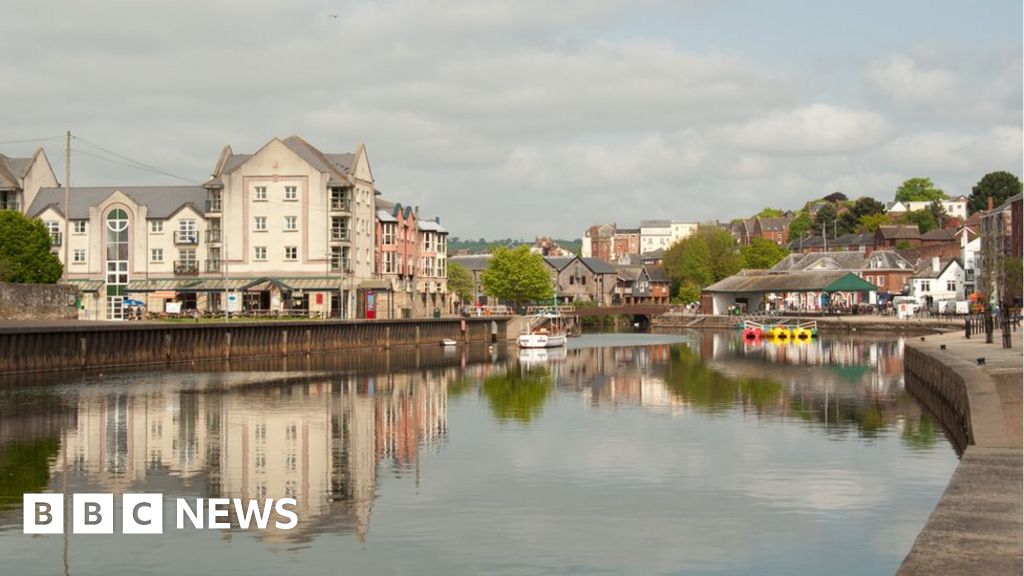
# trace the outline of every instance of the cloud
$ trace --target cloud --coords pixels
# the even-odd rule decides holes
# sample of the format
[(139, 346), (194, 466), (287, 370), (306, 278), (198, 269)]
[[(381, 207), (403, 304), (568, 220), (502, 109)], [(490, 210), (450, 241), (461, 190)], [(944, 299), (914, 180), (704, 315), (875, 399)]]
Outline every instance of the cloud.
[(914, 60), (904, 54), (896, 54), (873, 62), (869, 65), (865, 74), (866, 79), (874, 88), (900, 104), (931, 104), (948, 102), (959, 89), (957, 78), (952, 72), (938, 68), (928, 69), (920, 67)]
[(739, 148), (775, 154), (809, 154), (814, 155), (857, 151), (879, 143), (891, 129), (885, 118), (875, 112), (819, 103), (789, 110), (774, 112), (769, 115), (738, 126), (728, 126), (721, 131), (722, 139)]

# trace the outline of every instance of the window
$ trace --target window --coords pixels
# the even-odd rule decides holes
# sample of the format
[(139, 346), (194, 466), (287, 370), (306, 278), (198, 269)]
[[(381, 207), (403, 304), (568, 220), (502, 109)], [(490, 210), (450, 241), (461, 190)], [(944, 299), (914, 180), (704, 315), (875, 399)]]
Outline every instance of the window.
[(266, 222), (266, 217), (261, 216), (257, 216), (255, 219), (255, 224), (254, 226), (256, 231), (267, 231)]
[(82, 220), (78, 220), (73, 222), (73, 230), (74, 234), (86, 234), (86, 221)]
[(258, 201), (267, 201), (267, 188), (264, 186), (256, 186), (254, 189), (254, 199)]
[(297, 216), (285, 216), (285, 231), (297, 231)]
[(885, 285), (885, 277), (881, 275), (880, 275), (878, 276), (877, 277), (877, 286), (881, 287)]
[(383, 272), (389, 274), (395, 272), (394, 268), (395, 254), (394, 252), (383, 252), (383, 260), (384, 268)]
[(265, 261), (266, 259), (267, 250), (265, 246), (255, 246), (254, 249), (254, 259), (258, 261)]
[(922, 281), (921, 284), (921, 288), (922, 292), (930, 292), (930, 281)]
[(86, 249), (75, 249), (73, 252), (73, 263), (84, 263), (86, 260)]
[(198, 236), (196, 220), (194, 219), (183, 219), (178, 221), (178, 228), (175, 239), (177, 242), (190, 244), (194, 244), (198, 243)]
[(179, 251), (179, 260), (182, 262), (196, 262), (196, 249), (183, 249)]
[(383, 224), (382, 228), (383, 236), (383, 245), (393, 245), (395, 242), (395, 232), (396, 224)]
[(150, 220), (150, 233), (163, 233), (163, 220)]
[(297, 186), (285, 186), (284, 191), (285, 191), (284, 195), (284, 199), (289, 201), (293, 201), (297, 200)]
[(163, 262), (163, 249), (151, 249), (151, 262)]
[(290, 261), (297, 260), (297, 247), (293, 246), (286, 246), (284, 249), (284, 254), (285, 260)]
[(948, 280), (947, 283), (947, 291), (956, 291), (957, 289), (955, 280)]

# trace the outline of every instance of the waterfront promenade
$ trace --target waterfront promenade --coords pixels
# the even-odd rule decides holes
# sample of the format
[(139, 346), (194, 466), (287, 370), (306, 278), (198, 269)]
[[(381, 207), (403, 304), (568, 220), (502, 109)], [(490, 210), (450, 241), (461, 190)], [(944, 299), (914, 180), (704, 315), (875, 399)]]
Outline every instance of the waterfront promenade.
[[(1024, 535), (1022, 497), (1022, 331), (1013, 333), (1013, 349), (1002, 349), (1001, 333), (997, 330), (993, 344), (986, 344), (984, 333), (966, 340), (962, 331), (933, 336), (907, 343), (908, 380), (914, 380), (915, 365), (931, 364), (920, 368), (923, 377), (925, 370), (936, 370), (923, 386), (941, 395), (943, 383), (954, 382), (956, 388), (963, 388), (964, 406), (952, 406), (939, 415), (946, 426), (965, 428), (967, 442), (959, 464), (944, 494), (898, 571), (899, 576), (934, 575), (1022, 574)], [(956, 411), (963, 422), (955, 423)], [(978, 358), (984, 358), (984, 365), (978, 365)]]

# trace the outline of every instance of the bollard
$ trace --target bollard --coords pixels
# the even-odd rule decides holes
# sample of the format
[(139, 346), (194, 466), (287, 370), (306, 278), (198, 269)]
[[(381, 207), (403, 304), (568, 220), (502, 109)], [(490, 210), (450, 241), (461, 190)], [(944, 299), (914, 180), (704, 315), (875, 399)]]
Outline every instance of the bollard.
[(984, 324), (986, 336), (986, 343), (993, 343), (994, 322), (991, 313), (987, 313), (984, 317)]
[(1002, 343), (1004, 349), (1008, 349), (1012, 348), (1011, 334), (1010, 329), (1010, 322), (1008, 317), (1004, 317), (1002, 327)]
[(966, 339), (970, 339), (971, 335), (971, 325), (970, 318), (968, 317), (966, 318), (965, 319), (964, 325), (965, 337)]

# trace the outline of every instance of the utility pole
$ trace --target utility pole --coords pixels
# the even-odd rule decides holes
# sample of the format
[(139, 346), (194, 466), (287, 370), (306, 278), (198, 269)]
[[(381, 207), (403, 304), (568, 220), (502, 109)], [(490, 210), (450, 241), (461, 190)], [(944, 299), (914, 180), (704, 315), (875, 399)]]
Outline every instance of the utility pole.
[(62, 237), (64, 258), (62, 278), (66, 281), (68, 277), (68, 269), (70, 261), (69, 256), (70, 232), (69, 228), (70, 204), (70, 183), (71, 157), (70, 153), (71, 147), (71, 133), (69, 129), (66, 133), (65, 183), (64, 208), (63, 239)]

